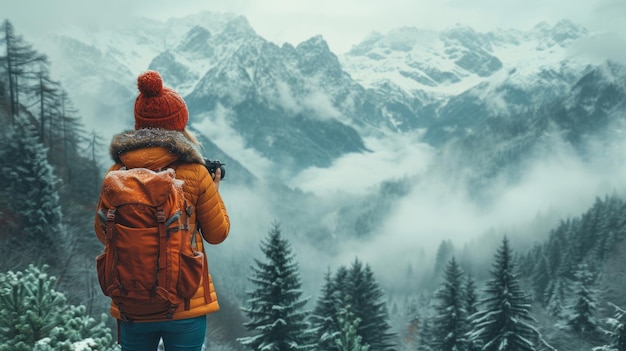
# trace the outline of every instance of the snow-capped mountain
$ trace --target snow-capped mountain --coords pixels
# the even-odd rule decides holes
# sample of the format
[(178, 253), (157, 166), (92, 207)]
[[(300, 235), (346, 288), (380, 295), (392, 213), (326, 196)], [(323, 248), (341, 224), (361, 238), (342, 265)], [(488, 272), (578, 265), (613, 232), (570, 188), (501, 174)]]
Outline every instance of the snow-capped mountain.
[(595, 66), (570, 53), (571, 44), (590, 35), (585, 29), (565, 20), (554, 25), (540, 24), (528, 31), (510, 30), (482, 33), (461, 25), (439, 32), (403, 27), (385, 34), (375, 33), (340, 57), (331, 51), (321, 35), (295, 45), (287, 44), (279, 46), (259, 36), (244, 17), (225, 14), (204, 13), (163, 23), (145, 19), (117, 28), (100, 28), (94, 31), (68, 29), (43, 46), (54, 62), (64, 62), (56, 72), (91, 126), (102, 120), (110, 121), (102, 132), (106, 135), (132, 125), (132, 100), (136, 96), (135, 79), (138, 73), (149, 68), (160, 70), (167, 84), (183, 94), (190, 108), (192, 123), (203, 126), (219, 125), (220, 132), (240, 138), (243, 148), (254, 150), (262, 157), (286, 170), (287, 177), (310, 166), (325, 167), (345, 154), (367, 152), (366, 137), (423, 131), (423, 140), (438, 148), (452, 140), (494, 132), (494, 124), (505, 130), (537, 125), (553, 107), (571, 97)]
[(53, 66), (52, 75), (61, 82), (84, 117), (87, 127), (94, 128), (106, 138), (123, 128), (131, 128), (132, 103), (137, 93), (136, 86), (136, 76), (146, 70), (151, 61), (181, 40), (181, 35), (197, 24), (214, 31), (236, 16), (229, 14), (202, 13), (184, 18), (176, 18), (161, 22), (145, 18), (138, 18), (134, 21), (116, 23), (115, 27), (94, 23), (88, 28), (68, 24), (62, 31), (34, 39), (36, 47), (49, 56)]
[(357, 81), (383, 99), (377, 100), (377, 106), (386, 118), (383, 122), (403, 131), (418, 127), (428, 127), (427, 141), (439, 145), (451, 136), (462, 135), (471, 130), (475, 123), (488, 116), (513, 114), (526, 112), (564, 94), (582, 74), (587, 64), (570, 55), (568, 47), (576, 40), (584, 37), (588, 34), (586, 30), (567, 21), (562, 21), (551, 27), (543, 22), (527, 32), (513, 30), (485, 33), (478, 33), (470, 28), (460, 25), (443, 32), (423, 31), (413, 28), (401, 28), (384, 35), (375, 33), (341, 57), (344, 67)]
[[(287, 44), (280, 47), (258, 36), (243, 17), (238, 17), (229, 22), (219, 31), (213, 34), (196, 27), (186, 34), (178, 45), (157, 57), (148, 67), (163, 72), (165, 81), (184, 82), (196, 81), (186, 98), (192, 116), (198, 121), (204, 118), (214, 119), (216, 110), (230, 110), (228, 124), (244, 138), (247, 147), (253, 148), (272, 161), (284, 164), (294, 169), (310, 166), (326, 166), (334, 159), (348, 152), (360, 152), (364, 150), (364, 145), (357, 131), (347, 124), (351, 115), (347, 108), (352, 108), (359, 97), (351, 97), (360, 87), (343, 72), (337, 58), (330, 52), (326, 43), (321, 37), (315, 37), (295, 47)], [(188, 67), (206, 67), (204, 73), (196, 79), (196, 71)]]

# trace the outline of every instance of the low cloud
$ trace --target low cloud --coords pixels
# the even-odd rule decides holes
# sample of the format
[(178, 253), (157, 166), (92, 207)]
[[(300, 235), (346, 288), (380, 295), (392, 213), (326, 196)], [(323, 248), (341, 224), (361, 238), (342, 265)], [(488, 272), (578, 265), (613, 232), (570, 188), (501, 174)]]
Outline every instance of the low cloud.
[[(294, 115), (302, 113), (314, 118), (323, 119), (334, 119), (339, 118), (343, 115), (334, 105), (329, 95), (319, 90), (312, 90), (296, 96), (289, 85), (285, 82), (277, 81), (274, 93), (275, 104)], [(316, 87), (316, 84), (312, 83), (307, 85), (309, 87)]]
[(607, 60), (623, 64), (626, 64), (626, 36), (617, 33), (611, 33), (605, 32), (601, 33), (595, 34), (587, 38), (581, 39), (575, 42), (568, 51), (572, 57), (580, 56), (588, 59), (592, 62), (598, 64)]
[[(376, 273), (391, 279), (403, 279), (404, 270), (410, 266), (431, 273), (438, 245), (444, 240), (451, 240), (458, 250), (465, 245), (473, 245), (491, 235), (513, 237), (516, 242), (528, 245), (544, 240), (561, 220), (580, 216), (592, 206), (596, 198), (616, 194), (626, 195), (626, 141), (618, 136), (613, 140), (598, 141), (597, 145), (589, 144), (595, 155), (585, 159), (569, 145), (556, 137), (540, 152), (532, 156), (525, 164), (519, 178), (515, 183), (495, 181), (488, 190), (491, 195), (488, 202), (478, 202), (469, 195), (470, 190), (452, 174), (421, 172), (410, 194), (397, 202), (392, 212), (369, 239), (350, 240), (342, 243), (341, 256), (332, 258), (335, 265), (347, 264), (356, 257), (372, 265)], [(492, 258), (494, 244), (491, 236), (491, 241), (478, 245), (486, 251), (472, 253), (479, 257)], [(422, 170), (444, 160), (430, 158), (428, 164), (422, 166)], [(406, 162), (410, 159), (409, 152), (403, 156), (396, 156)], [(323, 180), (318, 180), (318, 184), (324, 184)], [(396, 167), (402, 169), (406, 164)]]
[(332, 197), (341, 193), (354, 195), (358, 194), (362, 195), (368, 192), (375, 186), (386, 180), (411, 177), (424, 171), (431, 161), (433, 151), (428, 145), (417, 142), (415, 136), (396, 136), (387, 139), (365, 138), (365, 145), (371, 152), (347, 154), (338, 159), (329, 168), (320, 168), (314, 167), (305, 170), (287, 182), (289, 186), (324, 197)]

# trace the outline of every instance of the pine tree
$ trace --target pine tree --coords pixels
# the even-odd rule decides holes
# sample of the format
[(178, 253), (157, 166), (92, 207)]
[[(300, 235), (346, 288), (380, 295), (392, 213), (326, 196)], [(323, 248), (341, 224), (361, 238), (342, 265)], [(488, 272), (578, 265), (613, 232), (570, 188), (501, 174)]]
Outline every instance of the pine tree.
[[(317, 351), (334, 351), (338, 348), (335, 341), (339, 333), (339, 322), (337, 318), (341, 304), (341, 296), (334, 282), (330, 269), (324, 276), (324, 284), (321, 292), (311, 316), (311, 323), (314, 328), (318, 342), (317, 347)], [(342, 271), (347, 274), (345, 266)]]
[(442, 273), (447, 263), (454, 253), (454, 246), (451, 240), (443, 240), (440, 244), (437, 250), (435, 263), (434, 274), (438, 276)]
[(548, 260), (547, 255), (542, 252), (539, 257), (536, 258), (535, 262), (537, 262), (533, 270), (532, 279), (533, 286), (535, 295), (540, 303), (545, 306), (549, 297), (546, 296), (546, 289), (550, 282), (554, 277), (553, 273), (553, 268)]
[(434, 321), (434, 333), (436, 349), (443, 351), (456, 351), (465, 350), (467, 342), (466, 337), (466, 332), (468, 332), (465, 303), (465, 293), (463, 287), (464, 273), (453, 257), (449, 262), (444, 271), (444, 278), (439, 289), (435, 293), (435, 297), (439, 303), (435, 305), (436, 315)]
[(468, 334), (466, 335), (467, 345), (467, 351), (478, 351), (479, 347), (469, 338), (469, 334), (471, 327), (473, 323), (473, 319), (479, 311), (478, 310), (479, 299), (475, 284), (473, 277), (468, 275), (465, 284), (465, 306), (467, 314), (467, 322)]
[[(88, 139), (87, 145), (84, 151), (89, 158), (90, 163), (92, 166), (90, 172), (83, 173), (83, 177), (80, 178), (83, 180), (90, 180), (86, 183), (91, 184), (91, 191), (97, 194), (100, 186), (96, 185), (101, 183), (100, 178), (100, 173), (98, 165), (98, 150), (101, 150), (104, 145), (102, 141), (102, 137), (93, 130)], [(85, 186), (86, 190), (90, 187)]]
[(491, 279), (486, 283), (485, 296), (481, 303), (484, 307), (475, 320), (470, 336), (470, 340), (477, 345), (481, 346), (484, 351), (536, 351), (537, 332), (531, 323), (536, 323), (530, 314), (529, 296), (523, 292), (513, 264), (513, 254), (506, 236), (496, 254), (491, 272)]
[(64, 180), (64, 195), (69, 196), (73, 195), (82, 199), (97, 198), (98, 193), (94, 184), (100, 185), (100, 169), (98, 165), (98, 161), (89, 149), (91, 143), (100, 150), (105, 150), (102, 143), (92, 139), (96, 136), (89, 135), (84, 129), (81, 117), (65, 91), (61, 91), (59, 98), (59, 112), (53, 122), (51, 137), (51, 163), (55, 164), (59, 174)]
[(56, 278), (47, 274), (44, 267), (40, 268), (31, 265), (23, 271), (2, 273), (0, 279), (0, 351), (31, 350), (41, 351), (56, 350), (74, 350), (74, 345), (81, 344), (91, 345), (93, 350), (106, 350), (112, 346), (112, 338), (110, 329), (105, 326), (106, 315), (101, 316), (101, 320), (97, 322), (86, 314), (84, 306), (75, 306), (67, 304), (65, 296), (61, 293), (55, 290)]
[(569, 293), (569, 282), (564, 276), (564, 274), (557, 274), (548, 284), (544, 293), (544, 299), (546, 304), (546, 308), (550, 314), (556, 317), (561, 317), (564, 311), (565, 307), (565, 301)]
[(3, 34), (0, 38), (0, 44), (4, 44), (5, 48), (5, 55), (1, 55), (0, 59), (4, 64), (7, 76), (6, 80), (9, 86), (10, 109), (11, 123), (14, 123), (19, 111), (19, 98), (21, 90), (20, 85), (21, 81), (27, 81), (34, 70), (34, 65), (47, 64), (47, 57), (34, 50), (31, 44), (27, 43), (21, 36), (16, 34), (11, 21), (5, 20), (2, 27)]
[[(39, 134), (40, 142), (44, 145), (52, 145), (51, 138), (52, 140), (52, 124), (53, 116), (59, 114), (60, 102), (60, 94), (59, 83), (51, 80), (47, 66), (41, 64), (38, 71), (35, 75), (37, 83), (29, 87), (28, 91), (34, 95), (39, 107)], [(46, 136), (46, 131), (50, 132), (48, 138)]]
[(247, 306), (241, 309), (250, 319), (243, 325), (255, 335), (238, 339), (243, 345), (255, 350), (270, 350), (274, 351), (303, 350), (311, 349), (313, 345), (309, 343), (311, 331), (306, 321), (308, 312), (303, 309), (308, 300), (302, 298), (301, 283), (298, 267), (288, 241), (282, 237), (279, 225), (275, 223), (269, 232), (267, 237), (261, 244), (261, 249), (267, 259), (266, 263), (255, 259), (256, 266), (252, 267), (254, 275), (249, 279), (256, 287), (253, 291), (247, 292), (248, 298), (246, 302)]
[(357, 319), (358, 317), (361, 322), (358, 328), (358, 333), (363, 339), (363, 344), (369, 345), (371, 350), (375, 351), (384, 350), (394, 350), (394, 345), (393, 340), (396, 336), (391, 331), (386, 304), (383, 300), (384, 295), (375, 279), (372, 271), (368, 264), (364, 266), (357, 258), (347, 272), (346, 281), (334, 280), (342, 293), (342, 299), (352, 306), (352, 311)]
[(341, 310), (338, 317), (339, 331), (335, 339), (338, 351), (369, 351), (369, 345), (362, 343), (362, 337), (356, 332), (361, 321), (350, 311), (351, 307), (352, 306), (348, 305)]
[(593, 351), (626, 351), (626, 310), (618, 306), (611, 304), (615, 309), (615, 314), (613, 318), (608, 318), (607, 322), (610, 328), (608, 332), (611, 338), (611, 343), (603, 346), (594, 348)]
[(468, 318), (478, 312), (477, 306), (479, 302), (474, 279), (471, 275), (468, 275), (465, 284), (465, 307), (467, 314)]
[[(29, 252), (31, 257), (36, 257), (43, 262), (56, 266), (58, 260), (61, 256), (61, 244), (64, 240), (60, 199), (57, 189), (58, 180), (52, 167), (47, 160), (47, 151), (39, 141), (34, 131), (19, 120), (14, 126), (9, 128), (1, 144), (0, 161), (2, 173), (2, 192), (9, 195), (11, 199), (8, 203), (11, 214), (16, 220), (17, 231), (10, 240), (9, 247), (4, 247), (8, 256), (13, 249), (17, 252)], [(14, 262), (19, 268), (20, 260)]]
[(576, 275), (578, 288), (575, 294), (575, 302), (571, 309), (571, 315), (568, 319), (567, 324), (574, 332), (593, 335), (599, 331), (598, 322), (595, 316), (596, 310), (596, 303), (594, 293), (591, 287), (595, 279), (593, 274), (588, 269), (587, 264), (580, 264)]
[(361, 345), (369, 345), (369, 350), (393, 350), (393, 340), (396, 335), (390, 332), (391, 328), (385, 302), (382, 300), (384, 295), (382, 291), (376, 282), (371, 268), (363, 264), (357, 258), (349, 268), (341, 266), (332, 278), (328, 273), (325, 278), (326, 282), (313, 314), (312, 321), (318, 340), (317, 350), (325, 350), (337, 351), (337, 346), (334, 340), (342, 332), (342, 326), (338, 318), (341, 313), (349, 305), (351, 314), (360, 321), (356, 331), (358, 336), (362, 338)]
[(419, 338), (418, 342), (417, 351), (432, 351), (434, 342), (433, 327), (431, 321), (432, 317), (428, 316), (424, 316), (421, 323), (421, 327), (419, 333)]

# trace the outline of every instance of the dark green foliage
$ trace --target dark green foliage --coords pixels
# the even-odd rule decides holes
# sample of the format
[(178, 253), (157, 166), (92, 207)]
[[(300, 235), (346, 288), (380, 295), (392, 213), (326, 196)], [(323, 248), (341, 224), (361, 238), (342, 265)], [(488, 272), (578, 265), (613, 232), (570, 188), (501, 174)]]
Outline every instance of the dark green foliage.
[(614, 196), (602, 199), (598, 198), (590, 209), (580, 217), (564, 220), (553, 230), (545, 243), (536, 245), (524, 258), (521, 265), (525, 267), (533, 267), (524, 271), (524, 275), (532, 277), (536, 300), (547, 306), (553, 315), (559, 315), (563, 308), (564, 299), (570, 292), (566, 289), (575, 279), (578, 264), (587, 264), (588, 270), (592, 273), (597, 274), (600, 267), (610, 255), (615, 245), (626, 237), (626, 205), (622, 199)]
[(364, 266), (357, 258), (349, 268), (341, 266), (332, 278), (328, 273), (321, 297), (318, 301), (312, 317), (312, 321), (318, 337), (318, 350), (337, 350), (337, 346), (332, 342), (341, 332), (341, 326), (338, 318), (342, 310), (350, 306), (350, 313), (360, 321), (357, 328), (357, 333), (361, 338), (361, 346), (369, 345), (369, 350), (394, 350), (394, 341), (395, 335), (390, 330), (389, 318), (385, 302), (383, 300), (384, 295), (377, 283), (371, 269), (368, 265)]
[(443, 351), (453, 351), (464, 350), (467, 344), (466, 335), (468, 330), (467, 319), (467, 313), (465, 303), (466, 296), (463, 284), (464, 280), (464, 273), (453, 257), (445, 268), (443, 275), (443, 281), (438, 289), (435, 293), (435, 298), (439, 301), (435, 306), (436, 314), (433, 327), (434, 343), (437, 349)]
[(465, 284), (465, 307), (467, 314), (468, 318), (473, 315), (478, 311), (477, 307), (479, 302), (474, 279), (471, 275), (468, 275)]
[[(98, 161), (106, 150), (99, 141), (99, 137), (87, 138), (83, 129), (82, 119), (61, 84), (50, 79), (50, 68), (45, 55), (40, 54), (15, 31), (11, 23), (7, 20), (3, 22), (0, 38), (0, 121), (5, 126), (0, 131), (0, 246), (0, 271), (22, 269), (32, 262), (50, 265), (50, 271), (59, 276), (60, 288), (67, 289), (67, 297), (73, 302), (84, 304), (92, 312), (97, 283), (93, 269), (93, 259), (101, 249), (93, 233), (93, 208), (97, 199), (102, 171)], [(94, 146), (89, 152), (84, 152), (88, 138)], [(107, 306), (101, 306), (103, 312)]]
[(430, 317), (426, 316), (422, 319), (418, 342), (417, 351), (430, 351), (434, 350), (433, 346), (434, 342), (433, 328)]
[[(329, 270), (324, 276), (324, 284), (314, 309), (310, 317), (312, 323), (315, 327), (315, 332), (317, 343), (317, 350), (324, 351), (337, 350), (337, 345), (335, 341), (340, 332), (337, 307), (342, 305), (341, 295)], [(344, 267), (343, 272), (347, 273)]]
[(591, 287), (595, 280), (594, 275), (588, 270), (585, 264), (580, 265), (576, 274), (577, 289), (575, 292), (575, 302), (572, 307), (571, 315), (567, 322), (568, 326), (575, 332), (592, 336), (599, 332), (598, 322), (596, 318), (596, 302), (595, 293)]
[(106, 350), (113, 346), (111, 331), (105, 325), (106, 315), (102, 315), (100, 322), (87, 315), (85, 307), (69, 305), (63, 294), (55, 290), (56, 278), (48, 275), (44, 270), (31, 265), (23, 271), (11, 272), (0, 274), (0, 351), (29, 350), (44, 351), (51, 350), (74, 350), (73, 344), (78, 343), (89, 345), (91, 350)]
[(530, 314), (530, 298), (521, 288), (519, 279), (515, 271), (513, 259), (513, 253), (509, 245), (509, 240), (505, 237), (495, 256), (490, 279), (487, 283), (481, 303), (482, 309), (474, 319), (470, 340), (473, 344), (481, 346), (483, 351), (537, 351), (537, 333), (533, 325), (536, 321)]
[[(467, 314), (467, 324), (468, 332), (471, 327), (473, 319), (478, 313), (479, 298), (478, 294), (476, 290), (475, 282), (472, 276), (468, 276), (465, 283), (465, 306)], [(469, 333), (466, 337), (467, 344), (467, 351), (478, 351), (479, 349), (475, 341), (469, 339)]]
[(615, 310), (614, 317), (607, 319), (607, 323), (609, 328), (608, 334), (609, 333), (611, 340), (610, 344), (599, 348), (595, 348), (594, 351), (626, 351), (626, 311), (622, 308), (615, 305), (611, 304)]
[(358, 330), (358, 334), (363, 338), (362, 343), (365, 345), (370, 345), (370, 350), (389, 350), (393, 349), (393, 340), (395, 335), (390, 332), (389, 317), (384, 299), (384, 294), (375, 279), (372, 271), (369, 265), (364, 266), (357, 258), (348, 270), (347, 280), (343, 282), (338, 280), (336, 282), (340, 290), (343, 294), (343, 300), (352, 305), (354, 315), (361, 320)]
[(351, 310), (351, 306), (348, 305), (340, 311), (338, 318), (339, 331), (334, 340), (338, 351), (369, 351), (370, 346), (362, 343), (362, 336), (358, 335), (357, 331), (361, 321), (360, 319), (355, 317)]
[[(0, 192), (9, 198), (2, 214), (3, 221), (11, 221), (10, 226), (15, 229), (3, 247), (8, 256), (13, 252), (31, 252), (28, 258), (37, 257), (44, 263), (58, 266), (58, 258), (62, 256), (60, 244), (63, 240), (62, 214), (59, 194), (57, 188), (59, 181), (47, 159), (47, 151), (39, 141), (34, 131), (25, 124), (19, 122), (7, 129), (0, 137), (0, 163), (2, 178)], [(24, 268), (28, 262), (14, 262), (16, 267)]]
[(308, 313), (302, 309), (308, 301), (302, 297), (301, 284), (297, 263), (287, 240), (282, 237), (280, 228), (278, 224), (274, 224), (267, 237), (261, 244), (261, 249), (267, 260), (265, 261), (255, 260), (256, 266), (252, 267), (253, 274), (249, 279), (256, 286), (254, 290), (247, 292), (248, 298), (246, 305), (242, 310), (250, 320), (243, 325), (254, 335), (238, 339), (242, 344), (253, 350), (271, 350), (276, 351), (299, 350), (307, 350), (311, 348), (309, 341), (310, 328), (306, 320)]

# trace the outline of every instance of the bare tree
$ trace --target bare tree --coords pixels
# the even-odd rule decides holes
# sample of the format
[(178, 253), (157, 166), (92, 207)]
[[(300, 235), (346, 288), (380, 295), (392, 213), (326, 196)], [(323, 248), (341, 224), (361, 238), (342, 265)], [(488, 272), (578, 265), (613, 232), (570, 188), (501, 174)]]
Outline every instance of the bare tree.
[(47, 56), (39, 53), (19, 35), (15, 33), (14, 28), (10, 21), (5, 20), (2, 26), (3, 35), (0, 39), (0, 44), (4, 44), (5, 48), (5, 55), (0, 56), (0, 60), (4, 63), (6, 71), (6, 81), (8, 82), (9, 92), (11, 123), (12, 125), (19, 112), (19, 98), (21, 89), (19, 83), (24, 79), (33, 78), (27, 76), (33, 72), (33, 64), (48, 63)]

